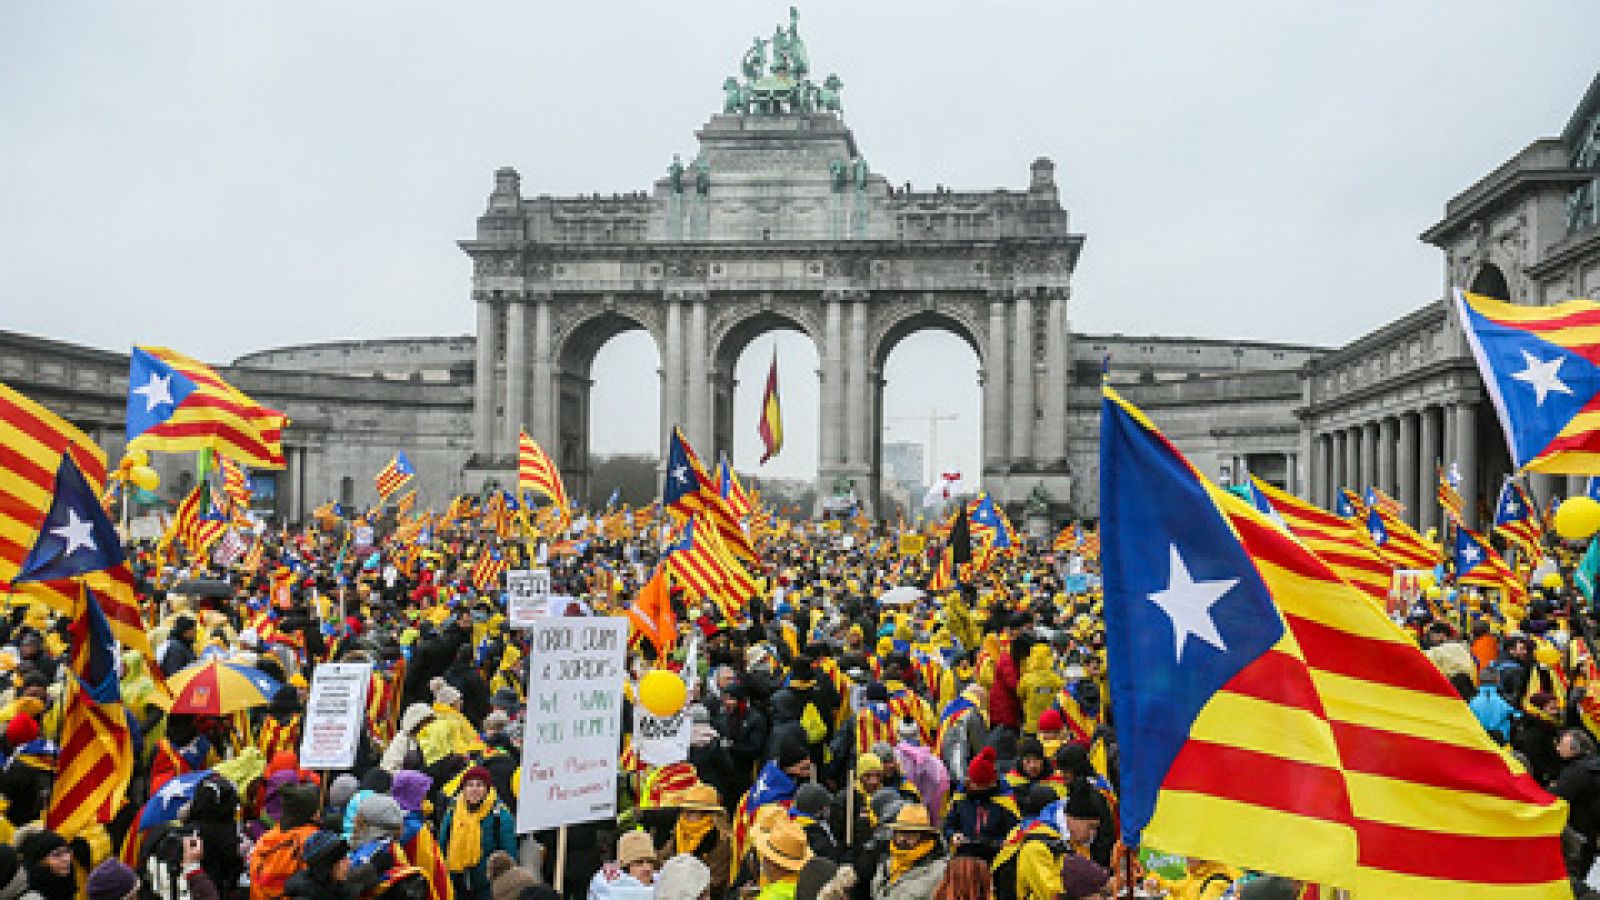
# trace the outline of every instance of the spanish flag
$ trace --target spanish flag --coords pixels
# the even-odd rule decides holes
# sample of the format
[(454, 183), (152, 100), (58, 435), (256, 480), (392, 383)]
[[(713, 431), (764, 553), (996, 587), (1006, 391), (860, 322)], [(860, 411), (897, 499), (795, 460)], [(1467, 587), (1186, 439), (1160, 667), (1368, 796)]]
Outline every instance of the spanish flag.
[(1570, 898), (1560, 842), (1568, 811), (1493, 743), (1451, 685), (1402, 630), (1312, 553), (1244, 500), (1209, 483), (1144, 416), (1107, 388), (1103, 405), (1100, 460), (1107, 640), (1112, 703), (1121, 743), (1122, 838), (1179, 853), (1349, 890), (1357, 897), (1433, 898)]
[(783, 433), (778, 386), (778, 372), (775, 346), (773, 356), (765, 387), (758, 430), (765, 449), (759, 464), (764, 464), (780, 452), (783, 444)]

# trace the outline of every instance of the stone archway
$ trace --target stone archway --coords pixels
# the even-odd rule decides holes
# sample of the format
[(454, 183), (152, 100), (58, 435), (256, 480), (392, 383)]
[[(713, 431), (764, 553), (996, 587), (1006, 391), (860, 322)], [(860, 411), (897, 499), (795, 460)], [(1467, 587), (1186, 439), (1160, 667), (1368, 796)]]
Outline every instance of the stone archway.
[[(651, 335), (660, 356), (663, 338), (648, 324), (653, 316), (628, 304), (612, 304), (589, 310), (586, 315), (570, 317), (552, 337), (553, 348), (549, 392), (546, 396), (547, 412), (540, 417), (544, 435), (529, 431), (561, 469), (568, 495), (575, 498), (587, 497), (593, 463), (590, 443), (592, 370), (596, 355), (612, 339), (628, 332), (641, 330)], [(605, 411), (610, 416), (621, 411)]]
[(726, 454), (732, 460), (734, 449), (734, 423), (735, 367), (742, 353), (756, 338), (773, 331), (794, 331), (810, 339), (821, 357), (821, 343), (817, 334), (812, 330), (815, 326), (813, 311), (808, 304), (787, 306), (781, 311), (768, 306), (735, 307), (713, 321), (711, 345), (713, 349), (710, 361), (711, 433), (709, 448), (712, 455)]
[[(894, 349), (905, 339), (916, 333), (933, 330), (953, 334), (973, 350), (980, 385), (984, 381), (986, 331), (979, 316), (984, 302), (979, 298), (964, 299), (952, 298), (939, 302), (919, 302), (913, 299), (886, 304), (875, 325), (871, 340), (872, 354), (869, 364), (870, 390), (868, 400), (868, 457), (870, 464), (867, 481), (871, 507), (876, 510), (885, 510), (883, 487), (885, 365)], [(986, 421), (989, 398), (983, 395), (979, 403), (980, 422)], [(969, 481), (976, 483), (979, 472), (968, 474)], [(933, 453), (932, 447), (925, 447), (924, 453)]]

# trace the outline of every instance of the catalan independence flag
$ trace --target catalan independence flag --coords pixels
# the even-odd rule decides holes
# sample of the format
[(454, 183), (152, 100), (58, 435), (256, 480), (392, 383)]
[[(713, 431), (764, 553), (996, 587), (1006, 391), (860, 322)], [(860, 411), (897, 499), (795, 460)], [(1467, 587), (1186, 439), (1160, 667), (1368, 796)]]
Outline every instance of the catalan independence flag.
[(397, 451), (390, 461), (374, 476), (375, 487), (381, 502), (387, 502), (391, 496), (411, 482), (415, 476), (416, 471), (403, 451)]
[(283, 469), (286, 465), (281, 444), (282, 431), (289, 421), (283, 413), (266, 408), (221, 379), (209, 366), (167, 348), (135, 346), (130, 355), (129, 391), (126, 412), (126, 437), (131, 447), (170, 452), (187, 452), (208, 449), (254, 468)]
[(758, 425), (758, 432), (763, 443), (764, 451), (759, 463), (764, 464), (781, 451), (784, 439), (778, 385), (778, 372), (775, 346), (763, 396), (761, 415)]
[(509, 565), (498, 549), (492, 549), (486, 546), (481, 551), (471, 571), (471, 580), (475, 588), (481, 592), (489, 592), (498, 589)]
[(702, 512), (718, 532), (723, 542), (736, 557), (753, 562), (757, 559), (756, 553), (728, 503), (723, 499), (717, 485), (679, 429), (675, 427), (669, 447), (663, 494), (663, 506), (685, 517)]
[(544, 495), (565, 516), (570, 514), (569, 501), (559, 469), (538, 444), (523, 431), (519, 435), (518, 474), (518, 493), (532, 490)]
[(1536, 505), (1525, 489), (1517, 481), (1508, 480), (1503, 486), (1495, 508), (1494, 531), (1503, 537), (1511, 544), (1521, 549), (1526, 557), (1537, 560), (1540, 554), (1543, 535), (1543, 529)]
[(1550, 306), (1522, 306), (1456, 290), (1455, 305), (1483, 381), (1501, 421), (1514, 468), (1553, 474), (1592, 474), (1600, 470), (1600, 327), (1600, 302), (1573, 300)]
[(1106, 619), (1111, 695), (1121, 745), (1122, 835), (1125, 841), (1350, 890), (1357, 896), (1433, 900), (1570, 897), (1559, 839), (1568, 812), (1492, 742), (1454, 689), (1404, 632), (1317, 558), (1244, 500), (1211, 484), (1138, 412), (1107, 388), (1103, 408), (1100, 461)]
[(1528, 599), (1527, 588), (1483, 536), (1463, 526), (1457, 526), (1454, 553), (1454, 565), (1458, 584), (1485, 587), (1501, 591), (1508, 600), (1519, 606), (1526, 606)]
[(71, 675), (61, 726), (60, 768), (44, 818), (46, 827), (70, 840), (92, 825), (110, 822), (123, 805), (135, 764), (127, 710), (122, 701), (116, 663), (116, 647), (110, 624), (91, 593), (82, 591), (78, 611), (71, 625)]
[(1252, 480), (1252, 489), (1258, 500), (1255, 507), (1278, 521), (1307, 548), (1350, 584), (1381, 604), (1386, 604), (1393, 580), (1392, 567), (1379, 555), (1366, 531), (1356, 524), (1291, 495), (1257, 479)]
[(1380, 556), (1395, 569), (1433, 569), (1440, 560), (1439, 547), (1429, 543), (1403, 520), (1377, 505), (1370, 505), (1366, 513), (1366, 528)]

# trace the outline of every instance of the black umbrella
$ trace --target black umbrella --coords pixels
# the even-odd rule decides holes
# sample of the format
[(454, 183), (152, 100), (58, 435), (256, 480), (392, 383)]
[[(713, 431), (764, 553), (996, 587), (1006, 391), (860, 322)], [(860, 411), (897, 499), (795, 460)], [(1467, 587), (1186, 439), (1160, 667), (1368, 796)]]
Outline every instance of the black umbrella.
[(234, 586), (227, 582), (214, 579), (190, 579), (171, 588), (168, 592), (188, 596), (207, 598), (228, 598), (233, 596)]

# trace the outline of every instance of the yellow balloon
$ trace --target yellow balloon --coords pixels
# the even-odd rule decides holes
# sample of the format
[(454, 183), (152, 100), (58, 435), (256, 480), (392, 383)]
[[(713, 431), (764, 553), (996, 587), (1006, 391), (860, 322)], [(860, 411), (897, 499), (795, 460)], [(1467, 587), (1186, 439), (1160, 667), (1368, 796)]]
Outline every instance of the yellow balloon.
[(1575, 496), (1567, 499), (1560, 504), (1555, 515), (1555, 529), (1560, 536), (1568, 540), (1580, 540), (1588, 538), (1600, 530), (1600, 503), (1587, 496)]
[(136, 448), (128, 451), (124, 456), (122, 462), (123, 467), (127, 468), (140, 467), (147, 467), (149, 464), (149, 456), (148, 452), (142, 449)]
[(686, 685), (678, 675), (663, 669), (654, 669), (644, 675), (639, 684), (639, 696), (641, 704), (654, 715), (665, 718), (674, 715), (682, 709), (687, 699)]
[(148, 491), (154, 491), (160, 484), (159, 474), (155, 469), (141, 465), (130, 469), (130, 480), (139, 488)]

